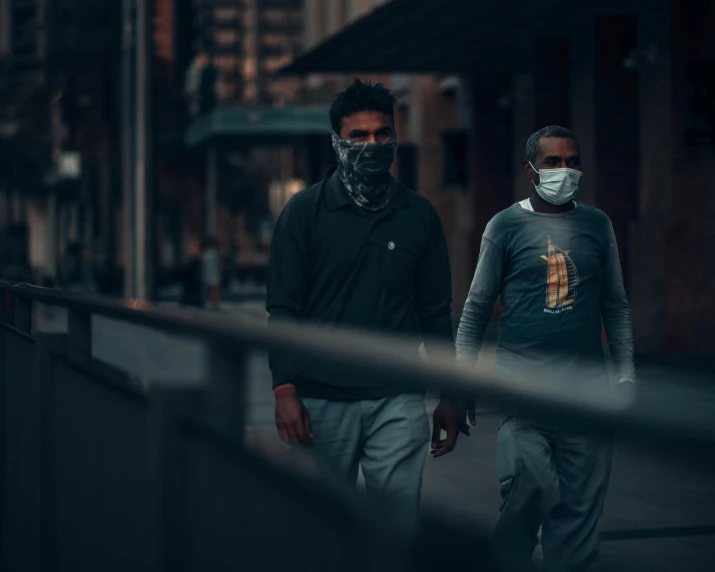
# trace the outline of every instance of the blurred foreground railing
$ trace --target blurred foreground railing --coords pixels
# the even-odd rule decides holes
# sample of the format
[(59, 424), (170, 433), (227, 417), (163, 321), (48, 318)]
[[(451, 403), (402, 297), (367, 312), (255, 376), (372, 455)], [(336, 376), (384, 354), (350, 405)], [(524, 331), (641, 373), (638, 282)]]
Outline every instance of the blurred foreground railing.
[[(474, 394), (508, 408), (628, 429), (629, 435), (657, 436), (677, 455), (688, 456), (685, 446), (702, 450), (715, 444), (715, 423), (706, 405), (691, 404), (681, 412), (663, 399), (652, 400), (645, 391), (632, 403), (619, 400), (605, 388), (580, 389), (574, 384), (531, 384), (526, 380), (495, 375), (494, 371), (459, 369), (448, 354), (431, 353), (428, 362), (415, 362), (412, 347), (404, 342), (347, 332), (292, 325), (269, 329), (259, 320), (194, 311), (158, 309), (135, 301), (122, 302), (0, 282), (4, 304), (0, 332), (2, 445), (2, 569), (8, 571), (203, 570), (433, 570), (465, 567), (489, 570), (487, 531), (465, 531), (427, 514), (418, 538), (410, 537), (377, 506), (369, 506), (355, 492), (312, 479), (248, 450), (244, 445), (247, 382), (246, 361), (247, 350), (280, 348), (370, 371), (390, 372), (399, 380)], [(204, 381), (139, 380), (93, 358), (91, 327), (93, 314), (202, 341), (209, 357)], [(68, 309), (67, 333), (54, 334), (32, 331), (32, 309), (35, 302)]]

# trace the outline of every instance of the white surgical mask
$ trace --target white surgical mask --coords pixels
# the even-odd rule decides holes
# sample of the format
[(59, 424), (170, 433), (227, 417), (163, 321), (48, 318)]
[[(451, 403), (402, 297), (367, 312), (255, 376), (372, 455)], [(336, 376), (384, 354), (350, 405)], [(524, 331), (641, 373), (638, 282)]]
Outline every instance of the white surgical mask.
[(529, 163), (534, 171), (539, 174), (540, 181), (537, 186), (532, 179), (532, 181), (539, 196), (545, 201), (553, 205), (563, 205), (574, 199), (578, 191), (580, 180), (583, 174), (581, 171), (568, 168), (546, 169), (538, 170), (530, 163)]

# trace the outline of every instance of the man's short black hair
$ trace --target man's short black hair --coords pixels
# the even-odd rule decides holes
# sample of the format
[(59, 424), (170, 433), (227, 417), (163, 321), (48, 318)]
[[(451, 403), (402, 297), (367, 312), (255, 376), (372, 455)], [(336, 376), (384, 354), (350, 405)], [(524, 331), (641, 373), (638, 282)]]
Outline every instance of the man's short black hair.
[(580, 150), (580, 145), (577, 137), (573, 132), (566, 128), (556, 125), (551, 125), (541, 129), (532, 134), (527, 140), (525, 152), (526, 160), (532, 163), (535, 163), (538, 152), (540, 140), (544, 138), (566, 138), (574, 141)]
[(379, 83), (374, 84), (369, 81), (365, 83), (359, 79), (355, 79), (353, 84), (344, 91), (335, 95), (330, 111), (330, 120), (333, 131), (339, 134), (341, 129), (342, 119), (349, 116), (362, 111), (374, 111), (388, 115), (394, 121), (394, 107), (395, 99), (389, 90)]

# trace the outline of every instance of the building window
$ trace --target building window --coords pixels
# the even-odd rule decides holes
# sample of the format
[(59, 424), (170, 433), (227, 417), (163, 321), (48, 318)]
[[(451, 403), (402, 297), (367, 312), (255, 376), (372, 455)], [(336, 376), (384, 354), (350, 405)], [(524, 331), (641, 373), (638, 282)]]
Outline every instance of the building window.
[(338, 0), (339, 4), (338, 11), (338, 27), (342, 27), (347, 25), (349, 21), (350, 17), (349, 12), (349, 5), (348, 7), (349, 0)]
[(466, 188), (467, 182), (467, 156), (468, 140), (466, 130), (449, 130), (442, 133), (442, 137), (444, 157), (443, 186), (448, 187), (461, 186)]
[(276, 46), (285, 44), (286, 40), (285, 36), (282, 35), (265, 33), (261, 35), (262, 44), (263, 43), (267, 45)]
[(214, 17), (216, 21), (224, 22), (229, 21), (235, 20), (239, 18), (240, 14), (238, 10), (234, 8), (218, 8), (214, 10)]
[(399, 182), (411, 190), (417, 191), (418, 185), (418, 149), (416, 145), (403, 143), (398, 145), (396, 159), (397, 157), (397, 174)]
[(222, 55), (220, 56), (214, 56), (213, 61), (214, 65), (224, 72), (228, 72), (232, 71), (236, 69), (239, 61), (239, 59), (233, 56)]
[(222, 46), (226, 46), (235, 45), (238, 40), (238, 33), (233, 30), (222, 30), (214, 33), (214, 38), (217, 45)]

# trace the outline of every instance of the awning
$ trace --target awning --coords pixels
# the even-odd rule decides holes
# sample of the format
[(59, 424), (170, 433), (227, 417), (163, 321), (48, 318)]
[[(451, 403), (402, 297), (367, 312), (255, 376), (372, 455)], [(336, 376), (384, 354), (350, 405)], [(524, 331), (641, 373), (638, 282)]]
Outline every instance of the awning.
[(292, 106), (278, 107), (256, 106), (243, 106), (241, 107), (219, 107), (194, 121), (187, 130), (184, 136), (184, 141), (189, 148), (208, 143), (233, 145), (234, 144), (249, 143), (253, 145), (270, 145), (294, 142), (298, 139), (312, 135), (327, 135), (331, 133), (328, 106)]
[(363, 72), (376, 73), (491, 73), (530, 71), (533, 65), (533, 39), (540, 38), (574, 36), (591, 27), (593, 17), (598, 14), (635, 12), (652, 6), (660, 0), (584, 0), (566, 3), (561, 0), (526, 1), (522, 0), (391, 0), (324, 41), (281, 70), (282, 74)]

